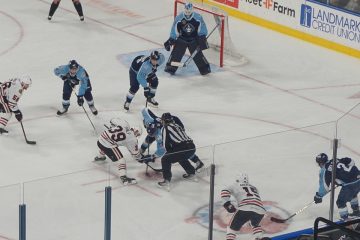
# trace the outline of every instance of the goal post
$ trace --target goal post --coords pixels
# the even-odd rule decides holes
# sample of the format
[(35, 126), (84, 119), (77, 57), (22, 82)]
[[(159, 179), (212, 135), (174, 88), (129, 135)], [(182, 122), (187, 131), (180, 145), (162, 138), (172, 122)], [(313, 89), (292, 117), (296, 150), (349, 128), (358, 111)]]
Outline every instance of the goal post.
[[(199, 13), (203, 18), (209, 32), (216, 27), (217, 28), (211, 36), (207, 40), (209, 44), (210, 48), (203, 53), (208, 59), (212, 63), (221, 66), (219, 67), (228, 66), (235, 66), (242, 65), (248, 61), (238, 52), (231, 39), (230, 34), (229, 28), (228, 17), (227, 13), (220, 9), (214, 6), (209, 5), (204, 3), (193, 3), (193, 7), (195, 12)], [(174, 17), (175, 17), (182, 12), (184, 8), (185, 0), (175, 0), (174, 5)]]

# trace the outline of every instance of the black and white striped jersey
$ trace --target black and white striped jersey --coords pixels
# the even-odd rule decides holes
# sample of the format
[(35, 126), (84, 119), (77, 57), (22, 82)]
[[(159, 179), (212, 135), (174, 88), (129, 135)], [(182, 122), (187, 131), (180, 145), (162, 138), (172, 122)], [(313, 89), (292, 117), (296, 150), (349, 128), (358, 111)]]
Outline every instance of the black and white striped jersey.
[(177, 149), (181, 149), (189, 143), (192, 143), (192, 139), (186, 134), (184, 128), (177, 124), (173, 122), (166, 125), (162, 128), (162, 132), (163, 144), (167, 152), (171, 151), (176, 151)]

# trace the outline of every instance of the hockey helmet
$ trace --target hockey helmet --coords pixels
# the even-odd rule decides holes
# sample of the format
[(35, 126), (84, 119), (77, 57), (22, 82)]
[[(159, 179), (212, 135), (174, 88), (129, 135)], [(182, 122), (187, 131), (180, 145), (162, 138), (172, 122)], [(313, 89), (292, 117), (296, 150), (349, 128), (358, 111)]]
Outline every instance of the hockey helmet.
[(249, 184), (249, 178), (247, 174), (245, 173), (241, 173), (237, 175), (236, 178), (236, 182), (242, 184)]
[(154, 51), (152, 51), (150, 55), (151, 60), (156, 60), (157, 62), (160, 58), (160, 53), (156, 50)]
[(112, 127), (119, 127), (123, 128), (126, 132), (130, 130), (130, 128), (129, 123), (125, 120), (118, 118), (114, 118), (110, 120), (110, 123)]
[(186, 4), (185, 2), (184, 10), (184, 14), (186, 19), (191, 19), (191, 18), (193, 14), (193, 4), (191, 2), (187, 2)]
[(164, 113), (163, 113), (161, 117), (161, 119), (165, 125), (166, 124), (173, 122), (173, 116), (168, 112)]
[(69, 68), (72, 69), (76, 68), (76, 70), (79, 66), (79, 64), (75, 61), (77, 60), (70, 60), (69, 63)]
[(325, 153), (321, 153), (316, 156), (316, 161), (320, 167), (320, 164), (324, 164), (328, 161), (328, 157)]
[(20, 77), (20, 81), (22, 85), (22, 86), (27, 85), (26, 89), (27, 88), (30, 86), (31, 86), (32, 82), (32, 79), (29, 77), (31, 76), (25, 75)]

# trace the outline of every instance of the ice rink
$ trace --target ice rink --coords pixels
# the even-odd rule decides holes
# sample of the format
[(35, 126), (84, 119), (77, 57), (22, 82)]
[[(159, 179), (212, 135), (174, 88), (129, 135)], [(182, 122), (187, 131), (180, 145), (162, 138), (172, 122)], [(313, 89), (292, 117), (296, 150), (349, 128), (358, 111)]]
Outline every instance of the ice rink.
[[(46, 20), (51, 0), (1, 0), (0, 17), (0, 81), (25, 74), (31, 75), (33, 83), (20, 100), (19, 106), (24, 116), (23, 122), (28, 139), (38, 141), (35, 146), (26, 144), (19, 122), (12, 118), (8, 126), (9, 136), (0, 136), (0, 239), (18, 239), (18, 205), (25, 202), (27, 210), (27, 240), (66, 240), (103, 239), (104, 205), (104, 187), (112, 185), (112, 239), (141, 240), (189, 239), (198, 240), (207, 238), (207, 208), (209, 193), (209, 177), (206, 171), (199, 175), (199, 183), (180, 180), (183, 171), (179, 165), (173, 165), (173, 184), (170, 192), (157, 188), (156, 183), (162, 177), (149, 170), (151, 177), (145, 176), (145, 166), (131, 159), (126, 149), (122, 150), (127, 159), (128, 175), (138, 180), (138, 185), (123, 187), (118, 179), (117, 166), (109, 163), (98, 165), (92, 161), (98, 152), (96, 141), (104, 126), (113, 117), (124, 118), (132, 124), (141, 124), (140, 111), (145, 105), (142, 88), (136, 95), (128, 114), (122, 110), (129, 87), (128, 69), (133, 57), (157, 49), (168, 56), (162, 45), (168, 39), (173, 17), (173, 0), (81, 0), (86, 21), (81, 22), (70, 0), (63, 0), (51, 21)], [(209, 166), (213, 161), (217, 167), (215, 194), (215, 240), (225, 239), (226, 222), (230, 217), (220, 205), (220, 192), (223, 186), (232, 183), (237, 172), (247, 172), (252, 183), (257, 186), (269, 212), (262, 224), (268, 236), (274, 236), (311, 226), (317, 216), (328, 216), (329, 196), (325, 196), (323, 204), (311, 207), (285, 224), (270, 223), (270, 216), (287, 217), (312, 201), (317, 188), (319, 169), (315, 163), (315, 156), (321, 152), (332, 153), (330, 140), (336, 136), (341, 140), (340, 157), (352, 157), (360, 166), (359, 133), (360, 109), (356, 110), (335, 122), (360, 101), (360, 60), (236, 19), (230, 19), (230, 30), (233, 43), (249, 62), (244, 66), (219, 68), (212, 62), (213, 73), (203, 77), (191, 66), (170, 77), (162, 68), (158, 71), (159, 85), (156, 98), (160, 105), (158, 109), (152, 109), (158, 116), (167, 111), (180, 117), (198, 147), (197, 154)], [(100, 112), (95, 117), (84, 104), (96, 128), (96, 134), (82, 108), (78, 106), (73, 94), (69, 111), (66, 115), (58, 117), (55, 112), (61, 107), (62, 93), (62, 80), (53, 74), (54, 68), (75, 59), (89, 72), (96, 107)], [(250, 239), (249, 228), (239, 235), (239, 239)]]

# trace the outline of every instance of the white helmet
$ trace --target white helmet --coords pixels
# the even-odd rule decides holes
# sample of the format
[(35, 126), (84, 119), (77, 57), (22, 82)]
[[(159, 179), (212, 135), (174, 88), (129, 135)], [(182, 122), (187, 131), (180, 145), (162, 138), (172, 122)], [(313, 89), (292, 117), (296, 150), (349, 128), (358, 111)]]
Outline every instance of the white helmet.
[(30, 86), (31, 86), (32, 82), (32, 79), (29, 77), (31, 76), (25, 75), (20, 77), (20, 81), (22, 84), (26, 84)]
[(118, 118), (114, 118), (110, 120), (110, 122), (111, 126), (115, 127), (119, 126), (123, 128), (126, 132), (130, 130), (130, 128), (129, 123), (125, 120)]
[(236, 176), (236, 182), (240, 183), (241, 184), (249, 184), (249, 178), (247, 174), (245, 173), (240, 173), (240, 174)]

